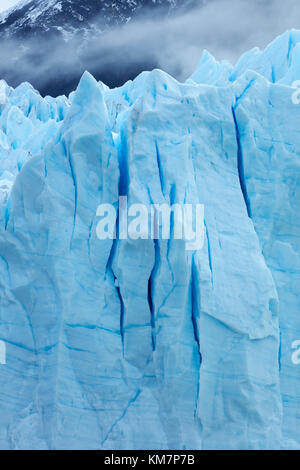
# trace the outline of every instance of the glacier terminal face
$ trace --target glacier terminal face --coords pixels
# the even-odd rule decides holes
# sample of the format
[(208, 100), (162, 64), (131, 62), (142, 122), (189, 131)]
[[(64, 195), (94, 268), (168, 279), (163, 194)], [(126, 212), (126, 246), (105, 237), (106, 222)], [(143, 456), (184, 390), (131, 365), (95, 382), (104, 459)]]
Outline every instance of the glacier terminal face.
[[(43, 98), (27, 82), (14, 89), (0, 81), (0, 449), (300, 449), (300, 361), (297, 352), (300, 342), (300, 96), (296, 81), (300, 79), (300, 31), (289, 31), (278, 38), (264, 51), (255, 49), (244, 55), (235, 67), (226, 62), (219, 63), (206, 51), (196, 71), (184, 84), (159, 70), (143, 73), (120, 88), (110, 89), (86, 72), (70, 97)], [(204, 204), (204, 247), (188, 252), (181, 239), (122, 239), (115, 236), (104, 240), (97, 237), (98, 206), (106, 203), (118, 210), (119, 196), (126, 196), (129, 204)]]

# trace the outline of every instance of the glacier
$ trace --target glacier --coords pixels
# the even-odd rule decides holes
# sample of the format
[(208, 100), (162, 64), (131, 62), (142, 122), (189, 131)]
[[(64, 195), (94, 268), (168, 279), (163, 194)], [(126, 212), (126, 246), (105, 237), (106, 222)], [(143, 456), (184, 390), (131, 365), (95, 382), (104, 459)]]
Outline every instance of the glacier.
[[(15, 89), (0, 81), (0, 340), (7, 357), (0, 364), (0, 449), (300, 449), (300, 366), (292, 361), (293, 344), (300, 339), (300, 109), (296, 81), (300, 79), (300, 31), (292, 30), (281, 35), (263, 51), (256, 48), (244, 54), (234, 67), (226, 61), (218, 62), (205, 50), (196, 72), (183, 84), (159, 69), (147, 72), (113, 90), (86, 73), (70, 97), (44, 98), (26, 82)], [(120, 194), (133, 203), (197, 203), (205, 205), (205, 241), (202, 250), (187, 252), (181, 240), (100, 240), (96, 234), (98, 205), (105, 202), (117, 208)]]

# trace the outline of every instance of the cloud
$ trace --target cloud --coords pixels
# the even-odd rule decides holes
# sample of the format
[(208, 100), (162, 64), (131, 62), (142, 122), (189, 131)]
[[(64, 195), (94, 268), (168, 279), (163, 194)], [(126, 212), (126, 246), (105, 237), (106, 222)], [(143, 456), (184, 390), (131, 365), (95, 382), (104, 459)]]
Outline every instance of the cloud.
[(44, 93), (56, 94), (70, 91), (75, 88), (81, 74), (86, 69), (111, 86), (119, 85), (144, 69), (159, 67), (181, 80), (186, 79), (194, 70), (201, 56), (203, 49), (207, 49), (218, 59), (227, 59), (234, 63), (242, 53), (255, 46), (264, 47), (279, 34), (290, 28), (300, 28), (300, 3), (296, 0), (229, 0), (209, 0), (205, 5), (182, 15), (165, 18), (151, 17), (149, 13), (141, 19), (121, 27), (116, 28), (94, 37), (83, 45), (81, 38), (74, 39), (67, 44), (59, 38), (44, 41), (31, 39), (26, 41), (5, 41), (0, 50), (0, 75), (14, 86), (23, 81), (27, 80)]

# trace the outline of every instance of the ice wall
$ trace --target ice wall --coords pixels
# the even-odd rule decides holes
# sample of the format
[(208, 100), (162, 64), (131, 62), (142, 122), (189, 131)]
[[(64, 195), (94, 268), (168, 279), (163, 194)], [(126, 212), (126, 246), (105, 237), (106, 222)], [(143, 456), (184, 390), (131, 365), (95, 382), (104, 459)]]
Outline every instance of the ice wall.
[[(235, 68), (226, 62), (217, 63), (206, 51), (194, 75), (183, 85), (162, 71), (145, 72), (119, 89), (111, 90), (85, 72), (76, 91), (68, 98), (43, 98), (26, 83), (14, 90), (2, 82), (0, 126), (0, 340), (6, 344), (6, 364), (0, 365), (0, 448), (91, 449), (238, 449), (299, 448), (300, 368), (291, 361), (291, 343), (300, 338), (299, 299), (300, 248), (299, 205), (300, 106), (292, 98), (297, 90), (293, 86), (300, 68), (300, 32), (291, 31), (278, 38), (265, 51), (253, 50), (243, 56)], [(205, 204), (205, 241), (203, 249), (188, 253), (182, 240), (98, 240), (96, 233), (98, 204), (107, 202), (117, 207), (119, 195), (128, 196), (128, 203)]]

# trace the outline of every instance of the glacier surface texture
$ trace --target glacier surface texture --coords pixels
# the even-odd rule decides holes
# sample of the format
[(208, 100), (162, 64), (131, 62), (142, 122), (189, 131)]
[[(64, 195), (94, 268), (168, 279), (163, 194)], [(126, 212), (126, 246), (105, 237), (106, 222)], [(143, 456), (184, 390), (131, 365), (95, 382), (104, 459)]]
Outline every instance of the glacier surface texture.
[[(300, 79), (300, 31), (290, 31), (279, 37), (263, 51), (255, 49), (245, 54), (234, 68), (227, 62), (219, 63), (205, 51), (196, 72), (183, 84), (160, 70), (143, 73), (120, 88), (110, 89), (86, 72), (70, 97), (43, 98), (27, 82), (14, 89), (0, 81), (0, 339), (7, 355), (0, 367), (0, 449), (300, 449), (300, 365), (293, 349), (300, 336), (300, 96), (294, 82)], [(119, 195), (127, 195), (129, 203), (157, 204), (196, 203), (205, 205), (205, 239), (201, 251), (186, 251), (181, 240), (100, 240), (96, 235), (98, 205), (105, 202), (118, 207)]]

